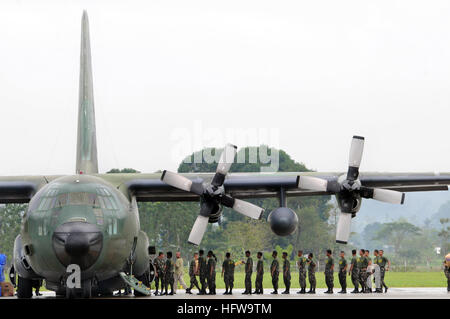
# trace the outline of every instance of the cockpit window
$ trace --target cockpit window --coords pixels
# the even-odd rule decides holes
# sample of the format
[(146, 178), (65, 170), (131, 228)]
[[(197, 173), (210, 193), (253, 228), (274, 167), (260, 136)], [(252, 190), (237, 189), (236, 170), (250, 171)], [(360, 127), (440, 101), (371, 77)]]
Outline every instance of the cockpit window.
[(118, 209), (118, 207), (115, 199), (107, 189), (103, 188), (98, 188), (97, 193), (79, 192), (73, 192), (61, 194), (57, 195), (57, 190), (51, 190), (46, 194), (41, 196), (40, 201), (37, 206), (37, 210), (41, 211), (46, 210), (67, 206), (86, 205), (92, 206), (94, 208), (98, 208), (110, 210), (114, 210)]

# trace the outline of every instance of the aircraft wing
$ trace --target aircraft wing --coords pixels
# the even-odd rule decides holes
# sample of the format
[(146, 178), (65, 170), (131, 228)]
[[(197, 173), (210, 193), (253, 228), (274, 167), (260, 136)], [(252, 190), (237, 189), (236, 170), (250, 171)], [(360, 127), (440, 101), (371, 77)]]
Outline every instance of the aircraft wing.
[[(282, 188), (288, 196), (300, 196), (327, 195), (332, 193), (314, 191), (298, 188), (298, 176), (314, 176), (329, 181), (337, 181), (342, 172), (321, 173), (317, 172), (285, 172), (281, 173), (229, 173), (224, 183), (225, 192), (238, 199), (277, 197)], [(95, 174), (99, 177), (109, 182), (126, 193), (136, 196), (138, 201), (197, 201), (199, 196), (179, 190), (161, 181), (161, 173), (148, 174), (132, 173), (121, 173), (119, 174)], [(403, 192), (424, 191), (440, 191), (447, 190), (450, 183), (450, 173), (360, 173), (360, 181), (363, 186), (395, 190)], [(29, 175), (31, 176), (0, 176), (0, 203), (28, 203), (32, 196), (42, 187), (60, 176)], [(191, 180), (202, 180), (210, 183), (215, 173), (187, 173), (181, 174)]]
[[(229, 173), (225, 179), (224, 186), (226, 193), (233, 197), (241, 199), (250, 198), (260, 198), (277, 197), (282, 188), (288, 196), (300, 196), (327, 195), (332, 193), (314, 191), (298, 188), (298, 176), (312, 176), (321, 178), (328, 181), (337, 181), (343, 172), (322, 173), (316, 172), (285, 172), (281, 173)], [(161, 181), (162, 173), (146, 174), (134, 173), (130, 174), (122, 173), (118, 174), (99, 174), (95, 175), (104, 179), (120, 189), (136, 197), (138, 201), (198, 201), (198, 195), (179, 190)], [(450, 173), (360, 173), (360, 179), (362, 186), (382, 188), (404, 192), (425, 191), (440, 191), (447, 190), (450, 183)], [(215, 173), (181, 173), (181, 175), (193, 181), (201, 181), (210, 182)]]

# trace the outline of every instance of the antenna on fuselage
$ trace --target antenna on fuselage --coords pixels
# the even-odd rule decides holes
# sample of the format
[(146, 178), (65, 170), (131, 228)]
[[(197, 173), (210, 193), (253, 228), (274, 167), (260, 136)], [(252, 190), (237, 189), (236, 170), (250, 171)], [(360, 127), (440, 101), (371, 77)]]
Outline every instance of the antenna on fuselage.
[(84, 10), (82, 18), (81, 39), (80, 62), (79, 97), (78, 120), (77, 147), (76, 170), (76, 174), (93, 174), (98, 173), (97, 146), (96, 141), (95, 112), (94, 108), (93, 85), (89, 31), (89, 23), (86, 10)]

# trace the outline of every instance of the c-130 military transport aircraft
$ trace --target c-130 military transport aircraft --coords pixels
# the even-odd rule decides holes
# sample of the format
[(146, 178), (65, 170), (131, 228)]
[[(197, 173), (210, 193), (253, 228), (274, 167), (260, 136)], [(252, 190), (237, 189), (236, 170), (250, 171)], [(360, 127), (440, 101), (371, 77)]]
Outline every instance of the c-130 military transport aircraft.
[[(236, 146), (227, 145), (221, 155), (215, 174), (205, 173), (177, 174), (169, 171), (153, 174), (98, 174), (95, 120), (88, 19), (84, 11), (82, 21), (76, 175), (54, 176), (14, 176), (0, 177), (0, 203), (30, 203), (23, 218), (21, 230), (15, 241), (13, 272), (18, 277), (17, 290), (19, 298), (32, 298), (32, 280), (45, 279), (47, 289), (55, 291), (57, 295), (71, 297), (80, 294), (84, 297), (111, 295), (114, 290), (123, 289), (126, 285), (119, 273), (131, 270), (134, 276), (148, 284), (150, 246), (147, 235), (141, 231), (137, 203), (148, 201), (200, 201), (200, 211), (188, 239), (191, 244), (199, 245), (209, 223), (217, 222), (220, 218), (223, 206), (229, 207), (242, 214), (255, 219), (261, 218), (263, 209), (243, 200), (247, 198), (280, 197), (280, 207), (269, 214), (268, 221), (273, 231), (278, 235), (285, 236), (296, 230), (298, 221), (296, 214), (286, 206), (286, 196), (335, 195), (341, 211), (337, 227), (336, 238), (337, 243), (346, 243), (349, 237), (351, 220), (359, 210), (362, 198), (370, 198), (388, 203), (403, 204), (405, 192), (447, 190), (450, 183), (450, 173), (441, 174), (423, 173), (392, 173), (388, 174), (358, 173), (363, 151), (364, 138), (356, 136), (352, 139), (347, 173), (294, 172), (269, 174), (251, 173), (227, 174), (236, 154)], [(67, 284), (67, 267), (73, 264), (80, 266), (81, 287), (73, 288)]]

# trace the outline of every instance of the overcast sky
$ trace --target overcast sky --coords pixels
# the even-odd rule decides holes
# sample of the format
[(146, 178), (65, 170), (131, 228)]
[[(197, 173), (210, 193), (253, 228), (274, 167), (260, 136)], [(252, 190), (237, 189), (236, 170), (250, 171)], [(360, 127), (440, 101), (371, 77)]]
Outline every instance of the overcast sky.
[[(233, 134), (247, 128), (259, 132), (253, 144), (267, 143), (285, 149), (294, 159), (320, 171), (346, 171), (350, 139), (355, 134), (367, 137), (361, 171), (450, 171), (449, 121), (450, 115), (450, 1), (297, 1), (185, 1), (1, 1), (0, 6), (0, 97), (1, 175), (32, 174), (66, 174), (75, 172), (81, 10), (89, 11), (100, 172), (115, 167), (132, 167), (144, 172), (176, 168), (182, 157), (176, 156), (179, 145), (196, 150), (202, 146), (222, 146), (229, 131)], [(242, 141), (231, 136), (230, 142), (244, 146)]]

